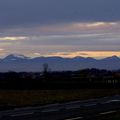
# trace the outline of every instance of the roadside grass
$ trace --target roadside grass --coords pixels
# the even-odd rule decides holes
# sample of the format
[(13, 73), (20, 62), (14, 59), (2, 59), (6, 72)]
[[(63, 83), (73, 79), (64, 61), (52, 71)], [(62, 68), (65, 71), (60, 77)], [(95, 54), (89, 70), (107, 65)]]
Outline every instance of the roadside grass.
[(80, 89), (78, 90), (0, 90), (0, 104), (1, 106), (5, 105), (22, 106), (39, 105), (47, 104), (52, 103), (58, 103), (71, 101), (76, 100), (83, 100), (97, 98), (119, 94), (120, 94), (120, 89)]
[(118, 116), (116, 116), (111, 120), (120, 120), (120, 115), (116, 115)]

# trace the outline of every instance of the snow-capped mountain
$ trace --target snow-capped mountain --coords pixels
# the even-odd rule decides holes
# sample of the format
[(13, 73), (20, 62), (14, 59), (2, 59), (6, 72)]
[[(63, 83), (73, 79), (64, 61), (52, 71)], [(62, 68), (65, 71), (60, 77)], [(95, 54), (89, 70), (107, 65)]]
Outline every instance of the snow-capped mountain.
[(23, 55), (17, 54), (11, 54), (9, 55), (4, 58), (3, 59), (3, 60), (8, 61), (13, 61), (11, 60), (15, 61), (13, 60), (19, 60), (28, 59), (30, 58)]
[(96, 68), (100, 69), (115, 70), (120, 69), (120, 58), (116, 56), (109, 57), (102, 59), (97, 60), (97, 59), (92, 58), (88, 57), (89, 58), (79, 57), (79, 56), (74, 58), (70, 58), (54, 57), (42, 57), (30, 58), (23, 55), (21, 55), (11, 54), (2, 59), (0, 59), (0, 72), (14, 71), (21, 72), (19, 71), (31, 72), (35, 72), (42, 71), (43, 69), (43, 64), (47, 63), (52, 71), (59, 71), (74, 70), (78, 70), (88, 68)]

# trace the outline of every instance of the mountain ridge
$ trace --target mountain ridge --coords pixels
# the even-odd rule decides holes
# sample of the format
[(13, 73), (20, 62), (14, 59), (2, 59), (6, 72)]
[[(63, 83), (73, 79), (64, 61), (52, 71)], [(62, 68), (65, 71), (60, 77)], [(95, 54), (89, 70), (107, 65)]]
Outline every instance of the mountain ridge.
[(43, 64), (47, 63), (52, 71), (62, 71), (73, 70), (77, 70), (89, 68), (105, 69), (110, 70), (116, 70), (120, 69), (120, 57), (116, 56), (112, 56), (101, 59), (97, 59), (90, 57), (85, 57), (77, 56), (73, 58), (65, 58), (57, 56), (47, 57), (37, 57), (33, 58), (27, 57), (23, 55), (21, 55), (11, 54), (3, 58), (0, 58), (0, 72), (14, 71), (19, 72), (36, 72), (43, 71)]

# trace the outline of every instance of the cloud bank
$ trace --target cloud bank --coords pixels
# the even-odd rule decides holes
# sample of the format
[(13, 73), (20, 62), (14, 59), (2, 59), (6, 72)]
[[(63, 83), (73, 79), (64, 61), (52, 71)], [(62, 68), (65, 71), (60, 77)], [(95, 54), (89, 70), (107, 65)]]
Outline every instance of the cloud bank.
[(120, 6), (120, 1), (118, 0), (0, 0), (0, 24), (1, 28), (16, 27), (20, 26), (18, 27), (32, 26), (39, 25), (41, 26), (51, 24), (60, 24), (74, 22), (84, 22), (93, 21), (91, 22), (98, 21), (120, 21), (120, 15), (119, 13), (120, 9), (119, 4)]
[[(45, 55), (61, 55), (61, 52), (67, 56), (69, 53), (71, 57), (74, 53), (74, 55), (78, 55), (77, 50), (80, 54), (79, 55), (88, 55), (88, 53), (84, 53), (81, 51), (93, 51), (96, 55), (98, 51), (102, 52), (103, 50), (105, 55), (109, 54), (114, 55), (112, 54), (119, 55), (120, 50), (119, 45), (120, 47), (120, 15), (119, 13), (120, 9), (119, 4), (120, 6), (120, 0), (0, 0), (0, 47), (1, 51), (0, 55), (4, 55), (8, 54), (13, 53), (23, 54), (32, 56)], [(94, 56), (91, 52), (90, 56)], [(98, 54), (102, 56), (104, 55)]]

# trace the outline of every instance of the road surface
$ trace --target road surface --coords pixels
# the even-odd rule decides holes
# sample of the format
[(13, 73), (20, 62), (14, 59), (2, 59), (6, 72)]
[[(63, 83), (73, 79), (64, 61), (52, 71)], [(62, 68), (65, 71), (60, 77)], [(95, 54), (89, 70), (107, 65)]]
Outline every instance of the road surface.
[(17, 108), (12, 110), (2, 111), (0, 113), (0, 120), (91, 120), (99, 118), (109, 118), (109, 116), (114, 115), (118, 113), (120, 113), (120, 95), (116, 95), (114, 96), (106, 97), (98, 99), (93, 99), (82, 101), (76, 101), (60, 104), (59, 103), (42, 106), (35, 107)]

